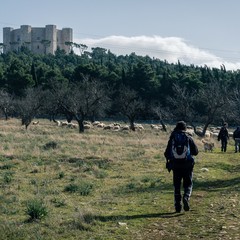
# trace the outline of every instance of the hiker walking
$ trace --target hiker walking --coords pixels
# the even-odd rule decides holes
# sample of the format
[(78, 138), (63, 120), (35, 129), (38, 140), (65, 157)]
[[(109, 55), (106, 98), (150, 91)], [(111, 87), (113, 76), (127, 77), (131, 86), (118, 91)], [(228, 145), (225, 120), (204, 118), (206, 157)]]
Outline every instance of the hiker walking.
[(233, 138), (235, 142), (235, 152), (236, 154), (239, 150), (240, 153), (240, 128), (238, 125), (237, 129), (233, 132)]
[[(166, 167), (170, 173), (171, 169), (173, 172), (174, 197), (174, 204), (176, 212), (181, 212), (182, 208), (182, 201), (183, 203), (183, 207), (185, 211), (189, 211), (190, 207), (189, 204), (189, 200), (192, 192), (193, 182), (192, 177), (193, 179), (193, 174), (194, 160), (192, 156), (196, 156), (198, 153), (198, 149), (191, 136), (186, 133), (186, 123), (183, 121), (179, 121), (170, 136), (164, 155), (166, 159)], [(183, 179), (183, 185), (184, 193), (182, 199), (181, 190), (181, 183)]]
[(221, 150), (222, 152), (226, 152), (227, 148), (227, 147), (229, 136), (227, 128), (227, 123), (225, 122), (223, 126), (221, 128), (218, 135), (218, 141), (222, 140), (221, 141)]

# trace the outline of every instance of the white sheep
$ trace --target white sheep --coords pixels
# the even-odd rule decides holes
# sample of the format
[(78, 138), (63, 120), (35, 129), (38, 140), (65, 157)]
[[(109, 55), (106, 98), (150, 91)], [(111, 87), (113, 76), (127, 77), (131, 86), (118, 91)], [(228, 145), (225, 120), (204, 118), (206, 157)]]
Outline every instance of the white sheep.
[(151, 124), (150, 127), (155, 130), (160, 130), (161, 128), (162, 127), (157, 125)]
[(60, 125), (63, 126), (68, 126), (68, 122), (64, 121), (60, 121)]
[(83, 121), (83, 124), (86, 125), (91, 125), (91, 122), (89, 121)]
[(105, 124), (104, 123), (100, 123), (96, 126), (99, 128), (104, 128)]
[(95, 121), (91, 124), (94, 126), (96, 126), (101, 123), (99, 121)]
[(61, 126), (61, 122), (58, 120), (55, 121), (55, 122), (57, 126)]
[(72, 128), (77, 128), (79, 126), (75, 123), (70, 123), (72, 122), (68, 123), (67, 127)]
[(113, 125), (113, 130), (115, 131), (119, 131), (121, 129), (119, 125), (115, 125), (114, 127)]
[(91, 129), (92, 125), (88, 124), (84, 124), (84, 129)]
[(121, 129), (124, 131), (130, 130), (130, 127), (126, 125), (124, 127), (123, 125)]
[(109, 125), (105, 125), (103, 128), (104, 130), (108, 130), (113, 129), (114, 126), (111, 124)]
[(140, 124), (135, 124), (135, 129), (137, 130), (141, 130), (139, 131), (144, 130), (144, 127)]

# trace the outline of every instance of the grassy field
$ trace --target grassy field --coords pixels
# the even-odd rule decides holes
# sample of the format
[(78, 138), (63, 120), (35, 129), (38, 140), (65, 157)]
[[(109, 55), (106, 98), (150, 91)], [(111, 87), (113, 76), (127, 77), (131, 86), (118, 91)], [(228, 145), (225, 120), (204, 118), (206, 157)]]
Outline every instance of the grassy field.
[(0, 120), (0, 239), (76, 239), (113, 240), (185, 239), (240, 239), (240, 173), (240, 154), (234, 152), (233, 140), (231, 139), (226, 153), (220, 152), (219, 142), (215, 141), (215, 148), (213, 152), (205, 153), (200, 139), (194, 138), (201, 152), (197, 155), (194, 173), (194, 186), (191, 201), (191, 208), (190, 212), (174, 213), (173, 198), (172, 173), (167, 172), (163, 155), (169, 134), (153, 131), (149, 126), (145, 126), (145, 130), (140, 132), (116, 132), (99, 129), (91, 129), (80, 135), (77, 129), (71, 129), (58, 127), (48, 120), (41, 120), (39, 125), (31, 125), (27, 132), (20, 124), (19, 120), (13, 119), (8, 121)]

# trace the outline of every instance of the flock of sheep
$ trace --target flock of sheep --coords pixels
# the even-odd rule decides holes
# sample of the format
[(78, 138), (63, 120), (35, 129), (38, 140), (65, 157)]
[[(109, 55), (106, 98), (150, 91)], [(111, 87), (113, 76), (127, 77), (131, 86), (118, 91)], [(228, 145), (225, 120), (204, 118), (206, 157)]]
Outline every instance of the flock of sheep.
[[(85, 121), (83, 122), (84, 126), (84, 129), (100, 128), (104, 130), (122, 131), (126, 131), (130, 130), (130, 126), (126, 124), (122, 125), (124, 124), (116, 123), (117, 122), (107, 124), (99, 121), (89, 122), (91, 121)], [(73, 129), (77, 129), (78, 128), (78, 124), (77, 123), (69, 122), (65, 121), (55, 120), (55, 124), (59, 127), (65, 127)], [(145, 130), (143, 125), (141, 124), (134, 124), (135, 130), (140, 131)], [(157, 125), (151, 124), (150, 127), (155, 130), (162, 130), (162, 126), (161, 125)], [(38, 125), (39, 123), (39, 121), (34, 121), (33, 120), (32, 125)]]
[[(213, 138), (217, 139), (218, 137), (219, 132), (221, 128), (222, 127), (210, 127), (209, 130), (206, 130), (204, 138), (205, 137), (207, 139)], [(194, 136), (195, 135), (194, 130), (191, 126), (187, 126), (187, 132), (192, 136)], [(197, 132), (201, 132), (204, 130), (201, 127), (197, 127), (196, 130)], [(230, 137), (232, 137), (233, 136), (233, 132), (229, 131), (228, 130), (229, 136)]]
[[(105, 123), (98, 121), (92, 122), (88, 121), (84, 121), (83, 123), (84, 125), (84, 129), (92, 129), (97, 128), (105, 130), (118, 131), (128, 131), (130, 130), (130, 126), (126, 124), (122, 124), (114, 122), (115, 123)], [(210, 147), (211, 152), (214, 145), (214, 139), (217, 139), (221, 127), (210, 127), (206, 132), (202, 140), (203, 146), (204, 144), (204, 148), (206, 151), (206, 146)], [(73, 129), (77, 129), (79, 127), (77, 123), (69, 122), (65, 121), (55, 120), (55, 124), (59, 127), (65, 127)], [(150, 124), (150, 129), (154, 130), (155, 131), (162, 131), (163, 129), (161, 125), (155, 124)], [(138, 131), (143, 131), (147, 125), (146, 126), (141, 124), (135, 124), (135, 130)], [(194, 130), (191, 126), (187, 126), (187, 131), (192, 137), (196, 136)], [(200, 133), (204, 131), (201, 127), (197, 127), (195, 131)], [(233, 132), (229, 131), (229, 137), (233, 137)], [(31, 123), (35, 125), (39, 124), (39, 121), (36, 121)]]
[[(117, 122), (107, 124), (99, 121), (89, 122), (91, 121), (85, 121), (83, 122), (84, 126), (84, 129), (100, 128), (104, 130), (123, 131), (125, 131), (130, 130), (130, 126), (125, 124), (125, 125), (119, 124), (121, 123), (115, 123)], [(220, 127), (210, 127), (205, 133), (205, 134), (204, 138), (209, 139), (213, 138), (217, 139), (220, 129)], [(72, 129), (76, 129), (78, 128), (78, 124), (77, 123), (69, 122), (65, 121), (55, 120), (55, 124), (60, 127), (67, 127)], [(161, 125), (155, 124), (150, 124), (150, 128), (157, 131), (162, 131), (163, 129)], [(191, 136), (195, 136), (196, 135), (193, 128), (191, 126), (187, 126), (187, 131)], [(135, 124), (135, 130), (139, 130), (140, 131), (145, 130), (143, 125), (141, 124)], [(198, 132), (202, 132), (204, 130), (200, 127), (197, 127), (196, 131)], [(39, 121), (33, 121), (32, 124), (35, 125), (39, 124)], [(229, 131), (229, 137), (233, 136), (233, 132)]]
[[(116, 123), (106, 124), (102, 122), (98, 121), (91, 122), (89, 121), (85, 121), (83, 122), (84, 126), (84, 129), (100, 128), (104, 130), (111, 130), (115, 131), (126, 130), (130, 130), (130, 127), (127, 125), (121, 125), (120, 123)], [(67, 127), (72, 128), (78, 128), (78, 124), (74, 123), (69, 123), (65, 121), (56, 121), (57, 126)], [(136, 131), (137, 130), (144, 130), (144, 128), (142, 124), (135, 124)]]

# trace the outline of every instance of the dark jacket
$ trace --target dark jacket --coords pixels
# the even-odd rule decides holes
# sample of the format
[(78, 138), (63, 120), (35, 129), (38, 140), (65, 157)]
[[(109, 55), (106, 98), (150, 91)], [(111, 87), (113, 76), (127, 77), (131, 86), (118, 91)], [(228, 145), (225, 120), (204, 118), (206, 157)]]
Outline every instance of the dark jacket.
[(170, 160), (175, 160), (170, 158), (172, 158), (172, 141), (174, 134), (178, 133), (176, 132), (181, 132), (186, 133), (184, 134), (188, 137), (189, 141), (190, 155), (192, 156), (196, 156), (198, 153), (198, 149), (191, 136), (187, 133), (185, 132), (187, 131), (180, 131), (174, 130), (170, 136), (166, 149), (164, 153), (164, 155), (167, 161)]
[(228, 138), (229, 140), (229, 136), (227, 128), (224, 126), (220, 129), (220, 131), (218, 135), (218, 141), (223, 140), (223, 141), (227, 141)]
[(236, 138), (240, 138), (240, 127), (236, 127), (238, 128), (234, 131), (233, 136), (234, 141), (235, 139)]

